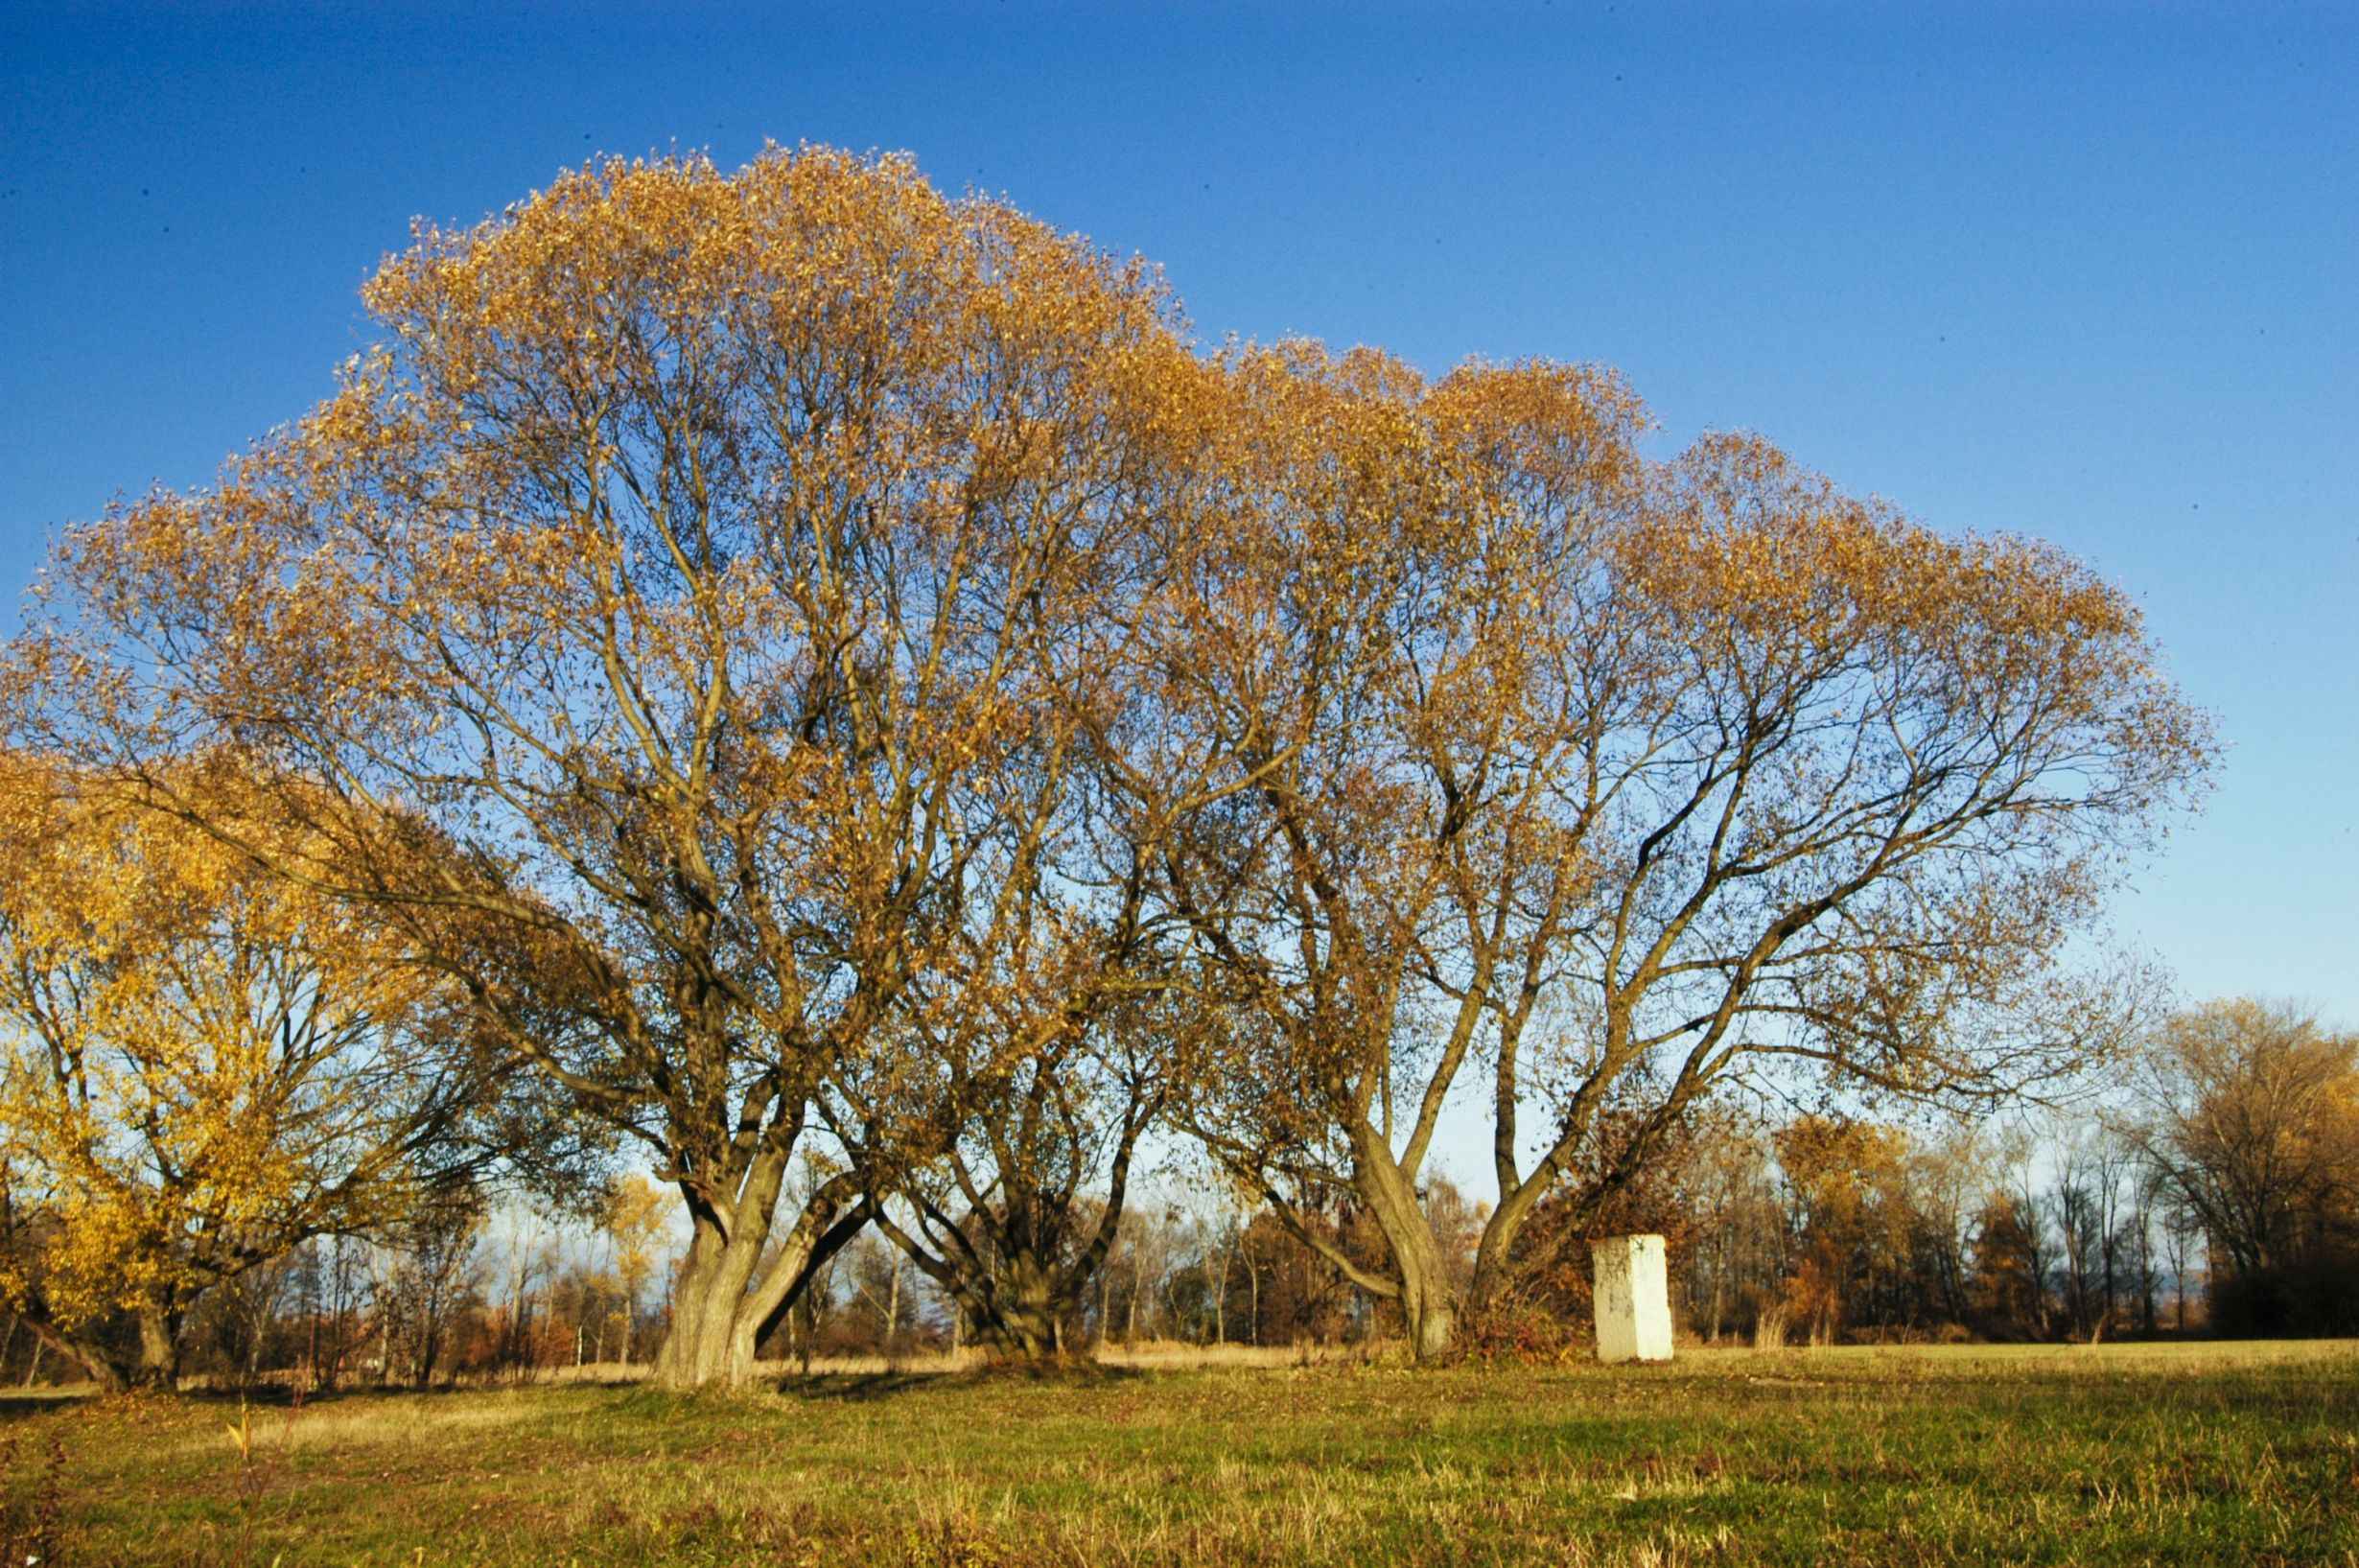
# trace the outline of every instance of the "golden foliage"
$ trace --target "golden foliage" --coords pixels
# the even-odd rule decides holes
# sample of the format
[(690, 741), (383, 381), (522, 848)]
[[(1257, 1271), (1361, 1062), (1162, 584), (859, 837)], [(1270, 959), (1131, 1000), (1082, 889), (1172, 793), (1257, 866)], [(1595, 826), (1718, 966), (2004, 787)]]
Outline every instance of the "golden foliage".
[[(325, 1229), (365, 1226), (399, 1211), (416, 1176), (409, 1141), (429, 1121), (455, 1111), (448, 1087), (467, 1077), (432, 1056), (454, 1025), (447, 990), (411, 963), (376, 920), (270, 875), (208, 832), (39, 758), (0, 757), (0, 1156), (18, 1193), (33, 1196), (49, 1241), (37, 1262), (47, 1307), (66, 1325), (184, 1295)], [(218, 775), (188, 783), (218, 802), (237, 786)]]
[[(1810, 1072), (1884, 1092), (1972, 1100), (2104, 1049), (2119, 1009), (2057, 973), (2064, 941), (2210, 760), (2208, 728), (2160, 675), (2128, 597), (2052, 549), (2014, 538), (1949, 538), (1836, 490), (1755, 437), (1713, 436), (1670, 464), (1641, 455), (1647, 414), (1614, 372), (1536, 362), (1467, 364), (1435, 381), (1382, 352), (1293, 341), (1195, 353), (1157, 275), (988, 199), (941, 196), (905, 160), (804, 148), (726, 175), (699, 157), (596, 163), (470, 229), (423, 228), (364, 292), (386, 341), (348, 365), (337, 395), (234, 464), (211, 493), (152, 496), (71, 535), (58, 563), (75, 613), (21, 641), (14, 666), (46, 741), (209, 824), (273, 869), (379, 910), (466, 988), (482, 1023), (650, 1152), (695, 1219), (685, 1300), (711, 1283), (734, 1337), (777, 1307), (860, 1182), (851, 1170), (819, 1184), (775, 1265), (746, 1289), (798, 1141), (811, 1126), (897, 1161), (941, 1144), (943, 1054), (996, 1074), (1119, 995), (1192, 987), (1223, 1045), (1197, 1064), (1192, 1124), (1261, 1190), (1349, 1187), (1378, 1219), (1400, 1269), (1367, 1288), (1413, 1294), (1433, 1239), (1413, 1194), (1441, 1109), (1470, 1064), (1489, 1077), (1502, 1196), (1483, 1250), (1489, 1268), (1611, 1106), (1635, 1111), (1633, 1160), (1696, 1098), (1749, 1071)], [(303, 846), (266, 842), (172, 784), (169, 760), (226, 745), (302, 781)], [(1553, 1119), (1534, 1163), (1521, 1116), (1537, 1101)], [(442, 848), (420, 861), (391, 821)]]

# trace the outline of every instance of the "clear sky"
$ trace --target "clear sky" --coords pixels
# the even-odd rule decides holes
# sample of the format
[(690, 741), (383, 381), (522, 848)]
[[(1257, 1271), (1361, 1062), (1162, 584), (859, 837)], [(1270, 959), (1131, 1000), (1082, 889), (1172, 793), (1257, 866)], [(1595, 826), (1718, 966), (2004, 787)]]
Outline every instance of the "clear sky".
[(1521, 8), (1024, 6), (596, 9), (11, 5), (0, 25), (0, 578), (23, 584), (53, 529), (152, 482), (200, 484), (225, 455), (322, 396), (336, 363), (370, 339), (355, 292), (414, 215), (471, 222), (596, 153), (701, 149), (733, 167), (774, 139), (911, 151), (940, 185), (987, 189), (1110, 246), (1162, 262), (1203, 339), (1292, 333), (1384, 344), (1435, 370), (1469, 354), (1600, 360), (1624, 369), (1663, 421), (1665, 451), (1706, 428), (1757, 428), (1849, 487), (1889, 497), (1937, 527), (2028, 531), (2090, 558), (2141, 600), (2175, 673), (2231, 742), (2215, 797), (2118, 904), (2119, 930), (2173, 965), (2186, 993), (2292, 995), (2359, 1027), (2359, 6), (1577, 4)]

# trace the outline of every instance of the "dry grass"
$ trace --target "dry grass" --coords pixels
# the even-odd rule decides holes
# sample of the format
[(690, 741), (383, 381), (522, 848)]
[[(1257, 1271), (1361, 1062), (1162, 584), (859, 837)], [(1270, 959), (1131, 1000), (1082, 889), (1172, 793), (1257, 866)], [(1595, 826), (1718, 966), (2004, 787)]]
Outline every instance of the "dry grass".
[(682, 1397), (593, 1382), (428, 1395), (350, 1395), (252, 1416), (252, 1462), (242, 1466), (222, 1429), (238, 1407), (218, 1399), (12, 1404), (0, 1431), (67, 1453), (60, 1561), (97, 1563), (1413, 1563), (2359, 1562), (2359, 1345), (1883, 1348), (1685, 1352), (1673, 1367), (1414, 1370), (1385, 1365), (1109, 1369), (1057, 1380), (992, 1376), (951, 1367), (853, 1367), (732, 1397)]

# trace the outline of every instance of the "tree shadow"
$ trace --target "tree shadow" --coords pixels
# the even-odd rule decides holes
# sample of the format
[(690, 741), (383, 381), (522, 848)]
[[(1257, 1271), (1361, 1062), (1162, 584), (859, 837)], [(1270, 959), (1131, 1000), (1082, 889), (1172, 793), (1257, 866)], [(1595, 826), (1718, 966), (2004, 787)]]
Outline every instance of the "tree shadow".
[(1148, 1374), (1141, 1369), (1074, 1361), (1040, 1363), (1012, 1361), (952, 1370), (888, 1370), (879, 1372), (788, 1374), (775, 1386), (780, 1393), (807, 1400), (856, 1403), (888, 1399), (925, 1390), (951, 1391), (1027, 1385), (1091, 1388), (1141, 1380)]
[(0, 1421), (12, 1421), (40, 1415), (76, 1409), (90, 1402), (100, 1395), (96, 1387), (82, 1387), (68, 1391), (36, 1392), (0, 1392)]
[(430, 1390), (364, 1385), (329, 1390), (306, 1390), (298, 1397), (295, 1390), (284, 1384), (258, 1383), (248, 1388), (201, 1385), (172, 1390), (132, 1390), (110, 1392), (91, 1384), (57, 1390), (0, 1392), (0, 1421), (86, 1406), (106, 1408), (110, 1402), (152, 1400), (175, 1402), (201, 1407), (248, 1407), (262, 1410), (293, 1408), (317, 1409), (397, 1396), (468, 1392), (442, 1384)]
[(437, 1382), (423, 1386), (407, 1383), (355, 1382), (331, 1389), (306, 1388), (299, 1392), (290, 1384), (262, 1382), (244, 1389), (231, 1385), (182, 1388), (174, 1396), (186, 1401), (233, 1406), (243, 1403), (255, 1408), (325, 1408), (359, 1402), (458, 1395), (520, 1387), (557, 1387), (557, 1384)]

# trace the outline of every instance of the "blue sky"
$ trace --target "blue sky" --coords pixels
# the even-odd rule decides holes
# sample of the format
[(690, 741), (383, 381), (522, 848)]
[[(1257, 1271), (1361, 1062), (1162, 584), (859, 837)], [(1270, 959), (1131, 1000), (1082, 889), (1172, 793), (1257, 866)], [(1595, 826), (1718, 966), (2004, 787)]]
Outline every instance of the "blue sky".
[(2359, 1027), (2359, 7), (1682, 5), (1495, 8), (1026, 6), (718, 10), (13, 6), (0, 30), (0, 579), (24, 584), (52, 530), (128, 490), (204, 482), (223, 456), (322, 396), (335, 363), (370, 340), (355, 292), (414, 216), (475, 220), (595, 153), (701, 149), (735, 166), (770, 140), (910, 150), (941, 185), (981, 188), (1165, 267), (1200, 333), (1379, 342), (1436, 370), (1468, 354), (1600, 360), (1624, 369), (1663, 421), (1665, 451), (1705, 428), (1757, 428), (1851, 488), (1884, 495), (1938, 527), (2023, 530), (2085, 555), (2142, 601), (2174, 672), (2231, 742), (2215, 797), (2118, 903), (2120, 932), (2171, 963), (2190, 996), (2246, 991), (2302, 998)]

